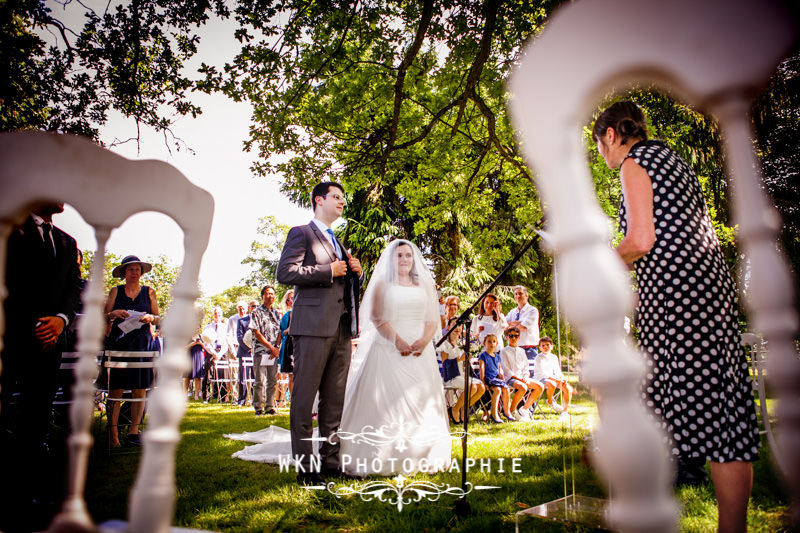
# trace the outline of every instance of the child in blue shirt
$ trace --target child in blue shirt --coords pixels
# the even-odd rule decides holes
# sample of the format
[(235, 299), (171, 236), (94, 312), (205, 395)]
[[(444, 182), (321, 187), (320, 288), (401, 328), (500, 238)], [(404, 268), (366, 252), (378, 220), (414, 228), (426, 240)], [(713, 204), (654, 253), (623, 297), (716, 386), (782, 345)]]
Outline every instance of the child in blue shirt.
[(498, 351), (497, 353), (498, 341), (495, 334), (490, 333), (485, 336), (483, 342), (485, 350), (479, 355), (480, 375), (481, 379), (492, 392), (491, 420), (496, 423), (503, 423), (498, 414), (499, 406), (499, 401), (502, 395), (503, 403), (503, 414), (509, 420), (515, 420), (509, 412), (509, 397)]

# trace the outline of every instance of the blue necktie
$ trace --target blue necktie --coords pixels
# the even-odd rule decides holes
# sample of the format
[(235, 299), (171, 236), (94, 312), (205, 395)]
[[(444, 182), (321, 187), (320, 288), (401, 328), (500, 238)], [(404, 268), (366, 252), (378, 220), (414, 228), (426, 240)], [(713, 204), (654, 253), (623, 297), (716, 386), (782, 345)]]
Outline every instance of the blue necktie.
[(337, 256), (340, 259), (342, 259), (342, 255), (341, 250), (336, 239), (335, 238), (333, 230), (329, 228), (328, 230), (327, 228), (327, 233), (329, 234)]

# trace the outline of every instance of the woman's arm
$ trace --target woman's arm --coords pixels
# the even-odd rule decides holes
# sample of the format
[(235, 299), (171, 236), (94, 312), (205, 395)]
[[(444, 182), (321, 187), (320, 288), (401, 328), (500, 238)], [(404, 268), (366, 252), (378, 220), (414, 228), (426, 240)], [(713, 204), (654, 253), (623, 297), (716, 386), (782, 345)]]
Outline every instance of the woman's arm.
[(413, 354), (417, 356), (421, 355), (423, 348), (429, 343), (430, 343), (437, 329), (437, 322), (427, 322), (422, 337), (412, 343), (410, 347)]
[(145, 315), (141, 317), (141, 322), (146, 323), (160, 324), (160, 318), (156, 291), (151, 287), (149, 287), (150, 307), (150, 313)]
[(620, 176), (625, 202), (627, 233), (615, 250), (629, 267), (633, 262), (647, 254), (653, 246), (655, 241), (655, 230), (652, 182), (645, 169), (629, 158), (622, 163), (620, 170)]
[(104, 306), (104, 310), (107, 320), (110, 322), (116, 319), (126, 319), (129, 315), (127, 311), (122, 309), (113, 309), (117, 294), (117, 287), (114, 287), (110, 290)]

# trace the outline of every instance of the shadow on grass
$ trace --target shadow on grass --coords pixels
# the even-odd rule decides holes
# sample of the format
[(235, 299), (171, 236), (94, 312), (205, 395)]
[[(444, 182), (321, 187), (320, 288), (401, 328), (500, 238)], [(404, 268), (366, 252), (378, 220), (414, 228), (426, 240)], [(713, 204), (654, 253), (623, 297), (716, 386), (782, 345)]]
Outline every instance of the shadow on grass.
[[(465, 516), (455, 515), (456, 496), (445, 495), (406, 504), (401, 511), (391, 501), (367, 500), (357, 495), (338, 497), (327, 492), (310, 491), (297, 485), (295, 472), (280, 472), (277, 466), (232, 459), (231, 454), (249, 444), (224, 438), (224, 434), (260, 430), (272, 423), (288, 429), (288, 411), (269, 417), (255, 417), (251, 408), (192, 402), (182, 425), (183, 436), (176, 457), (176, 480), (178, 492), (174, 525), (220, 531), (381, 531), (514, 531), (516, 512), (575, 493), (603, 499), (605, 489), (592, 470), (578, 461), (593, 410), (574, 416), (571, 432), (558, 423), (555, 416), (532, 422), (509, 423), (497, 426), (470, 423), (469, 457), (493, 461), (491, 471), (470, 470), (466, 479), (472, 484), (500, 487), (492, 490), (474, 490), (466, 496), (472, 512)], [(108, 457), (104, 452), (92, 455), (87, 488), (87, 503), (96, 522), (126, 517), (128, 496), (139, 461), (139, 454)], [(780, 531), (787, 503), (768, 458), (768, 452), (762, 448), (762, 459), (755, 464), (756, 478), (750, 513), (751, 531)], [(685, 531), (713, 530), (716, 520), (716, 507), (712, 488), (678, 490), (676, 496), (685, 509), (681, 529)], [(584, 526), (531, 518), (525, 521), (525, 531), (593, 531)], [(452, 470), (441, 474), (411, 476), (409, 480), (422, 479), (444, 486), (461, 487), (461, 472)], [(453, 440), (453, 456), (460, 468), (461, 441)], [(512, 471), (510, 459), (519, 458), (519, 472)], [(502, 474), (497, 467), (499, 458), (507, 461)], [(368, 478), (390, 482), (394, 478)], [(337, 487), (357, 483), (341, 481)]]

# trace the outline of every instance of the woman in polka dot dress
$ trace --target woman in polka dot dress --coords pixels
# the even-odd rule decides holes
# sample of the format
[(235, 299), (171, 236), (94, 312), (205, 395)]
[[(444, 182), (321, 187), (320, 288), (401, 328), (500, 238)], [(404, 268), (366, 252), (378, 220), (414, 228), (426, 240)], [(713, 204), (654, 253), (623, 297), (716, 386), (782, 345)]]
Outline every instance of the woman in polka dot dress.
[(647, 141), (646, 121), (640, 109), (631, 102), (617, 102), (604, 111), (593, 126), (593, 137), (609, 168), (619, 168), (623, 195), (619, 218), (625, 236), (616, 249), (620, 256), (636, 273), (639, 289), (640, 350), (647, 356), (647, 372), (642, 394), (648, 408), (657, 417), (669, 439), (672, 454), (683, 464), (703, 465), (709, 459), (719, 507), (719, 531), (734, 531), (746, 527), (746, 509), (752, 485), (752, 461), (757, 458), (759, 441), (751, 383), (738, 329), (735, 289), (731, 280), (697, 178), (687, 163), (661, 141)]

